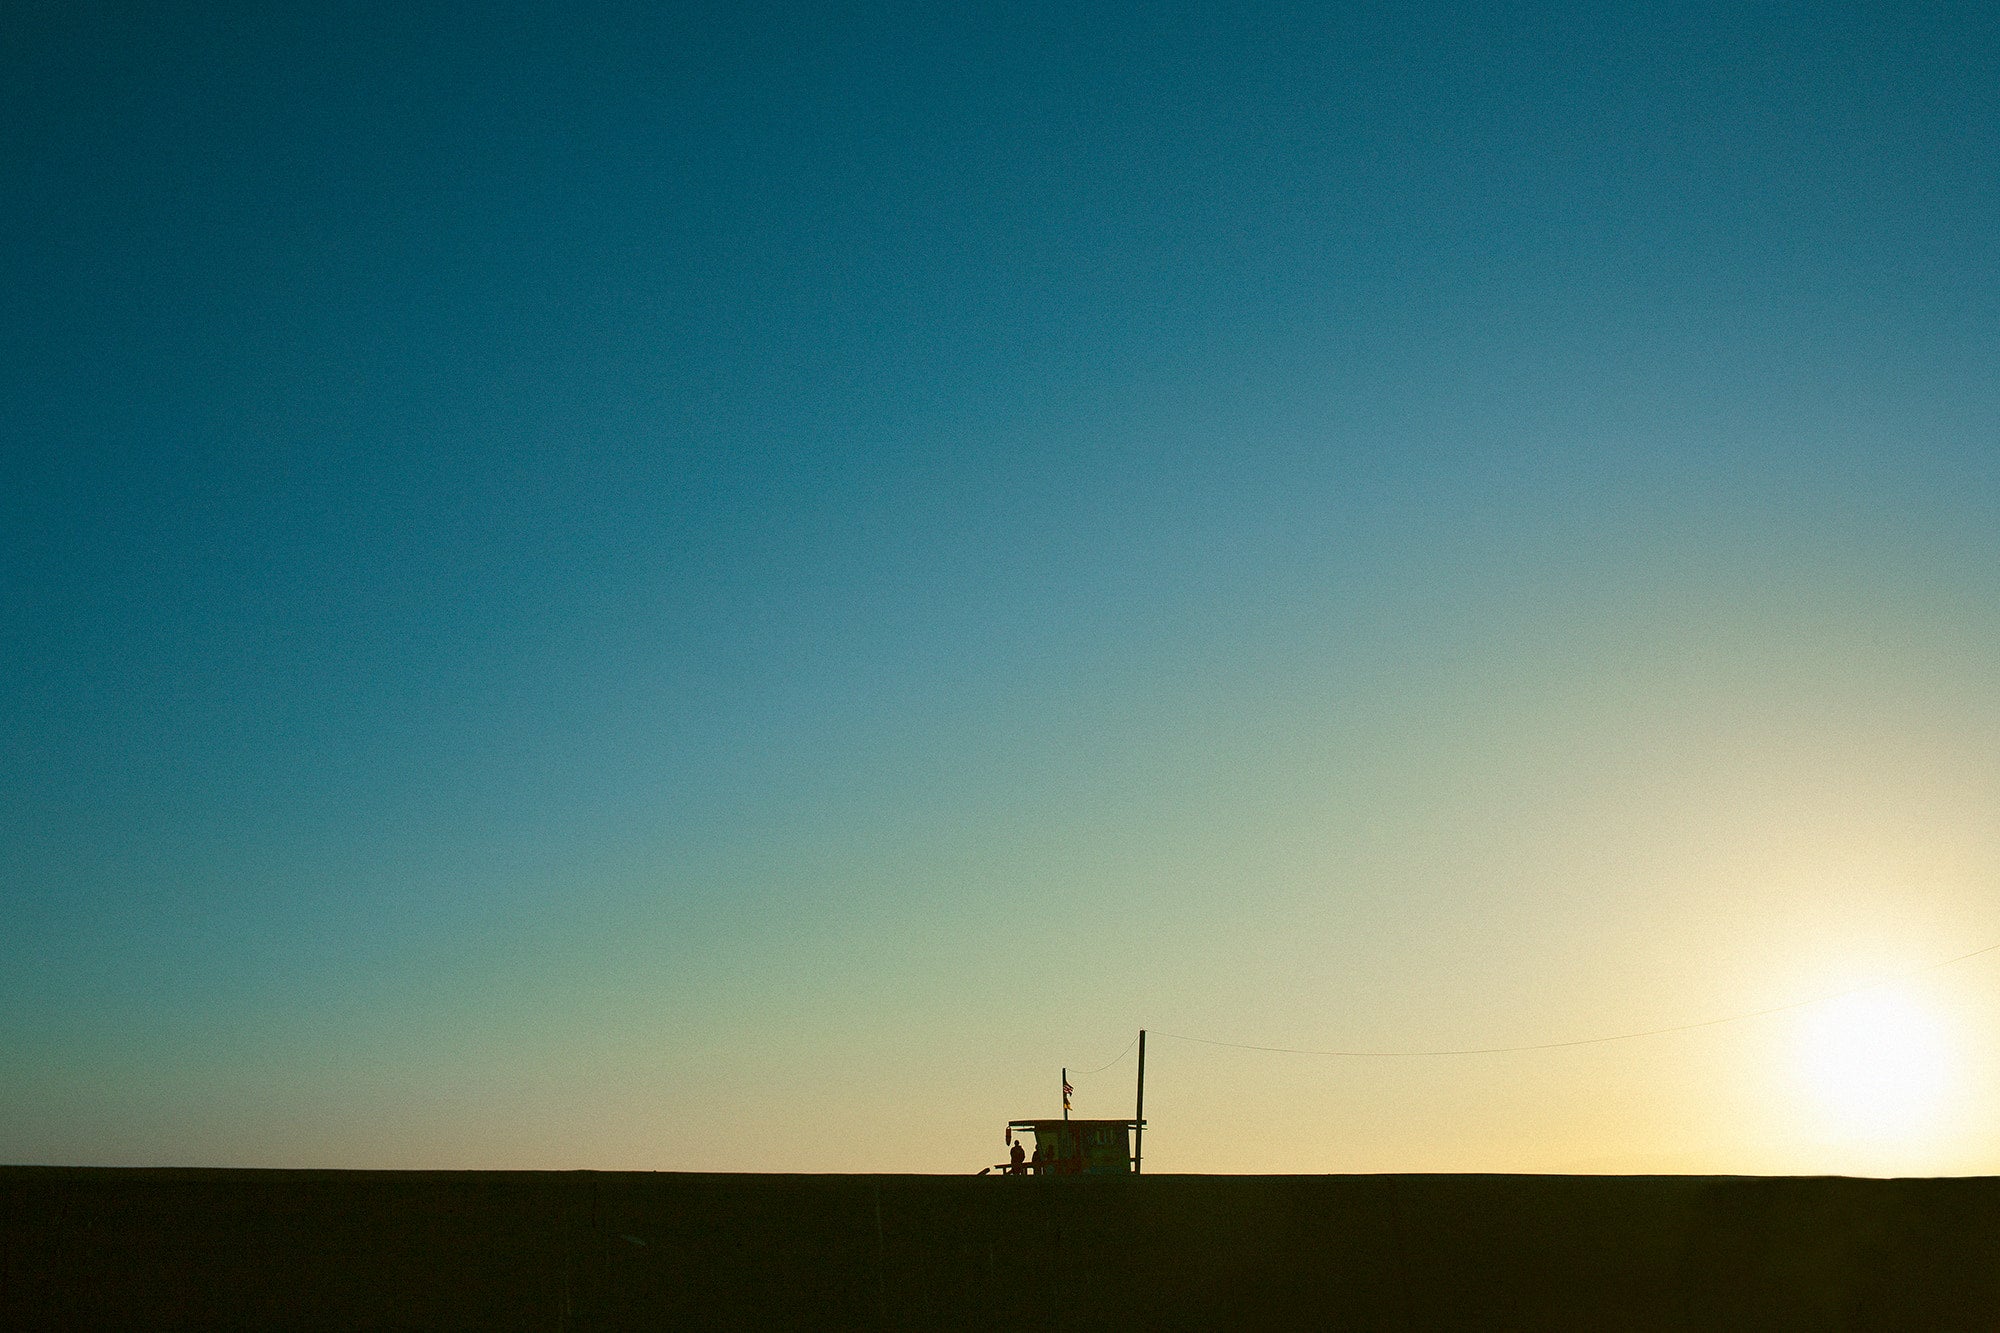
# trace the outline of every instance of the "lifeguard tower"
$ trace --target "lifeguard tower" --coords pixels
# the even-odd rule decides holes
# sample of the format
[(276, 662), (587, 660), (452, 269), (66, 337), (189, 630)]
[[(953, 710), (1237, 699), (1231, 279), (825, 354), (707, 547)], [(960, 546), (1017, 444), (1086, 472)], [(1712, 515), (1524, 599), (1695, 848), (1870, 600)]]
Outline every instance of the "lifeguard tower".
[(1031, 1173), (1055, 1175), (1103, 1175), (1134, 1173), (1133, 1134), (1144, 1123), (1136, 1120), (1114, 1120), (1050, 1119), (1009, 1121), (1007, 1129), (1010, 1144), (1015, 1134), (1028, 1133), (1034, 1135), (1034, 1153), (1028, 1164)]
[(1009, 1120), (1005, 1137), (1010, 1146), (1016, 1142), (1016, 1134), (1033, 1134), (1033, 1156), (986, 1170), (1009, 1174), (1074, 1175), (1113, 1175), (1136, 1174), (1141, 1172), (1144, 1117), (1145, 1032), (1141, 1030), (1137, 1040), (1138, 1070), (1135, 1117), (1129, 1120), (1071, 1119), (1068, 1114), (1070, 1089), (1067, 1070), (1063, 1071), (1063, 1113), (1062, 1118)]

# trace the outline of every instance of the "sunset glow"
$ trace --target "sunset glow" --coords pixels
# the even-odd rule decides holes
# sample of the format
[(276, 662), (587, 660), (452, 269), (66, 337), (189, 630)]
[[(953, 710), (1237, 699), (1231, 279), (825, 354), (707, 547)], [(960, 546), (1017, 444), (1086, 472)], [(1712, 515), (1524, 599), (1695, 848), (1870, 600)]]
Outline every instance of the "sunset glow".
[(2000, 1172), (2000, 952), (1925, 971), (2000, 937), (2000, 6), (1627, 4), (579, 3), (575, 5), (26, 5), (0, 45), (3, 457), (0, 505), (0, 1163), (961, 1173), (989, 1164), (1008, 1120), (1051, 1113), (1067, 1069), (1081, 1118), (1133, 1112), (1136, 1032), (1149, 1029), (1146, 1159), (1159, 1172)]
[(1827, 1002), (1808, 1018), (1800, 1057), (1804, 1077), (1817, 1106), (1839, 1133), (1875, 1143), (1917, 1139), (1933, 1130), (1953, 1083), (1953, 1056), (1942, 1021), (1908, 994), (1892, 988), (1878, 988)]

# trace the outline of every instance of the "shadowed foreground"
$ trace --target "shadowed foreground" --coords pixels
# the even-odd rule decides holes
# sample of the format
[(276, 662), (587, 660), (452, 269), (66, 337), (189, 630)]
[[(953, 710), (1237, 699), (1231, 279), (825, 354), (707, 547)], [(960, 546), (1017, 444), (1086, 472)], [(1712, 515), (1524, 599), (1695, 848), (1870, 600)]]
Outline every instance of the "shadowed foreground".
[(151, 1170), (0, 1167), (0, 1325), (9, 1328), (373, 1328), (588, 1329), (801, 1326), (1207, 1327), (1300, 1324), (1357, 1328), (1973, 1329), (2000, 1325), (2000, 1179), (1870, 1180), (1839, 1178), (1413, 1176), (1053, 1178), (576, 1173)]

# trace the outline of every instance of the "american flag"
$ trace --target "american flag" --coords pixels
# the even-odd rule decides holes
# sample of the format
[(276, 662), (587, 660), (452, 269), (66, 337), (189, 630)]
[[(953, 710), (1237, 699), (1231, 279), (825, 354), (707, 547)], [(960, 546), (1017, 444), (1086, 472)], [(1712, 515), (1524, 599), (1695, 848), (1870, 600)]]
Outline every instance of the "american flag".
[(1074, 1090), (1066, 1078), (1063, 1082), (1063, 1106), (1065, 1111), (1071, 1110), (1071, 1102), (1070, 1100)]

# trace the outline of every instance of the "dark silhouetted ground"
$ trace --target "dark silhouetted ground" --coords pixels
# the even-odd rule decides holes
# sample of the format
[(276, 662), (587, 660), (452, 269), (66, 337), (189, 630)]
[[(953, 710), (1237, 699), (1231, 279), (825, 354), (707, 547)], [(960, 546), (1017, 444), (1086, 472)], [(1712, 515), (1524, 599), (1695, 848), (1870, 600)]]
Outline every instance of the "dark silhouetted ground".
[(155, 1170), (0, 1167), (0, 1328), (569, 1329), (855, 1327), (1522, 1329), (2000, 1329), (2000, 1179), (1460, 1176), (1042, 1178), (581, 1173)]

